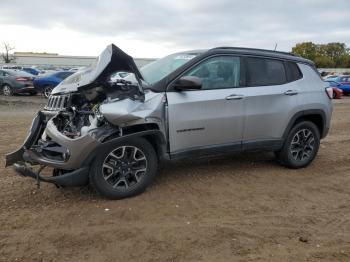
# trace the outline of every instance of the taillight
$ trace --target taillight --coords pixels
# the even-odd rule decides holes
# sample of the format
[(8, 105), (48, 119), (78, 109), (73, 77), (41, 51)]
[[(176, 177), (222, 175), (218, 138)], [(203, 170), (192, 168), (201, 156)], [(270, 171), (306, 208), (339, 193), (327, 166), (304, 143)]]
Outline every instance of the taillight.
[(18, 77), (17, 76), (16, 81), (21, 82), (28, 81), (28, 79), (23, 77)]
[(326, 93), (330, 100), (331, 99), (333, 98), (333, 88), (331, 87), (329, 87), (325, 89)]

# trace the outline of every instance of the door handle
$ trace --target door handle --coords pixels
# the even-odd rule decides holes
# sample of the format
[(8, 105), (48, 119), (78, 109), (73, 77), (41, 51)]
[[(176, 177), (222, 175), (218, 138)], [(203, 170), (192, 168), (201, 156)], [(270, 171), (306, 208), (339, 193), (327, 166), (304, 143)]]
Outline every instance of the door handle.
[(298, 94), (298, 90), (286, 90), (288, 91), (284, 92), (284, 95), (293, 96), (293, 95), (297, 95)]
[(244, 96), (242, 95), (237, 94), (233, 94), (228, 96), (227, 95), (226, 100), (239, 100), (244, 98)]

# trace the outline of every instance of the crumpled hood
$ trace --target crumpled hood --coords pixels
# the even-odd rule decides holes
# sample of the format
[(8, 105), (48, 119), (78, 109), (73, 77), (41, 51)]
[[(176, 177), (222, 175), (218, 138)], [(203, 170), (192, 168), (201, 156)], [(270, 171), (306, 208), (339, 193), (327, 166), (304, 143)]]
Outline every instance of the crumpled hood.
[(52, 94), (65, 93), (75, 92), (81, 89), (86, 88), (90, 88), (98, 85), (107, 81), (112, 73), (117, 72), (125, 72), (134, 73), (138, 80), (144, 80), (134, 61), (132, 57), (127, 54), (113, 44), (111, 44), (102, 52), (90, 66), (82, 70), (80, 70), (70, 76), (63, 81), (53, 89)]

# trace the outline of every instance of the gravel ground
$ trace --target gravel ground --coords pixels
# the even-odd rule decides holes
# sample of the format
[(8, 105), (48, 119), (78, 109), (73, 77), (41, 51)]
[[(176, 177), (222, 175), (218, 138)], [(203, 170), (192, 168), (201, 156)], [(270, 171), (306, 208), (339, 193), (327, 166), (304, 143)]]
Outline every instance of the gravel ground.
[[(38, 190), (34, 180), (17, 176), (11, 168), (0, 167), (0, 261), (197, 261), (350, 261), (350, 98), (334, 101), (334, 113), (332, 126), (329, 136), (322, 141), (319, 153), (315, 160), (307, 169), (291, 170), (279, 166), (271, 153), (255, 153), (194, 160), (178, 161), (162, 165), (155, 183), (142, 195), (119, 201), (110, 201), (102, 199), (85, 188), (59, 189), (52, 185), (42, 183)], [(44, 98), (20, 96), (9, 99), (0, 96), (0, 156), (17, 148), (23, 140), (34, 113), (46, 102)]]

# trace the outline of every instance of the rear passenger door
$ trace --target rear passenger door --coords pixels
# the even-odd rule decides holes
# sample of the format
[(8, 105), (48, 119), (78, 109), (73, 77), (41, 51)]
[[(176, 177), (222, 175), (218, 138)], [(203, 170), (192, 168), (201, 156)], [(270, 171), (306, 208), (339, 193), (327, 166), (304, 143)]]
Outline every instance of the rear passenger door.
[(299, 109), (301, 88), (298, 81), (301, 77), (301, 71), (294, 62), (286, 62), (282, 60), (256, 57), (244, 57), (245, 77), (245, 87), (241, 90), (244, 96), (245, 106), (245, 120), (243, 136), (243, 149), (247, 149), (277, 146), (281, 143), (283, 134), (291, 118)]

